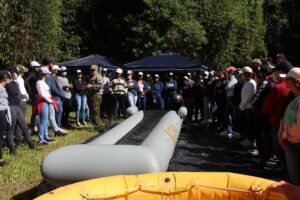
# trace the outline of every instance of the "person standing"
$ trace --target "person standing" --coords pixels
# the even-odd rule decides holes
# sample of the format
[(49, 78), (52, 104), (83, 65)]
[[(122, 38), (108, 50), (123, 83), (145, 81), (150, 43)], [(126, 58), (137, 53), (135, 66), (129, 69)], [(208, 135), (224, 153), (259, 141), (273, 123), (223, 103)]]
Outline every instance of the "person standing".
[(241, 76), (242, 76), (245, 83), (244, 84), (241, 93), (241, 101), (239, 105), (239, 109), (241, 110), (241, 119), (242, 117), (241, 123), (242, 121), (241, 129), (241, 133), (245, 138), (245, 140), (241, 142), (241, 145), (247, 147), (251, 147), (254, 145), (253, 122), (253, 116), (251, 100), (256, 92), (256, 83), (253, 78), (253, 70), (249, 67), (247, 66), (242, 68), (242, 72)]
[(182, 95), (183, 100), (183, 104), (187, 109), (187, 114), (185, 123), (188, 124), (190, 124), (192, 122), (193, 110), (193, 103), (192, 88), (192, 84), (191, 86), (189, 80), (187, 76), (184, 76), (183, 78)]
[(290, 182), (293, 184), (300, 186), (300, 173), (299, 169), (300, 165), (300, 106), (300, 68), (295, 67), (290, 70), (286, 76), (286, 84), (287, 88), (291, 90), (295, 97), (289, 104), (286, 109), (281, 124), (279, 132), (279, 141), (285, 152), (287, 168)]
[(140, 110), (146, 110), (147, 106), (147, 95), (151, 90), (149, 83), (144, 80), (143, 79), (143, 72), (139, 72), (138, 75), (138, 82), (137, 80), (138, 88), (138, 99), (137, 103), (139, 111)]
[(153, 102), (153, 103), (156, 108), (158, 103), (159, 105), (160, 110), (164, 110), (164, 101), (162, 97), (163, 87), (163, 83), (159, 81), (160, 76), (157, 74), (155, 74), (154, 77), (154, 82), (152, 83), (151, 90), (152, 88)]
[[(27, 124), (24, 113), (22, 111), (20, 105), (21, 100), (21, 96), (18, 84), (16, 81), (17, 77), (18, 68), (16, 67), (10, 67), (9, 70), (11, 74), (12, 81), (8, 84), (6, 86), (6, 90), (8, 95), (9, 109), (10, 107), (11, 117), (11, 124), (8, 128), (7, 135), (7, 140), (10, 153), (10, 154), (15, 155), (16, 153), (16, 146), (15, 146), (13, 138), (16, 130), (16, 126), (19, 125), (24, 135), (26, 141), (29, 147), (30, 148), (34, 149), (35, 147), (32, 141)], [(16, 144), (20, 144), (19, 140)]]
[[(30, 99), (32, 106), (34, 105), (38, 95), (38, 92), (36, 87), (36, 83), (38, 80), (39, 67), (42, 66), (36, 61), (32, 61), (30, 64), (30, 71), (28, 75), (25, 80), (25, 84), (28, 89), (29, 89), (29, 93)], [(34, 133), (38, 131), (38, 128), (39, 118), (33, 114), (31, 116), (31, 127)]]
[(7, 129), (7, 124), (11, 125), (11, 115), (9, 107), (8, 99), (8, 95), (5, 88), (6, 84), (7, 84), (10, 82), (9, 73), (8, 71), (0, 71), (0, 122), (1, 120), (0, 127), (0, 167), (5, 165), (6, 163), (6, 162), (3, 158), (2, 146), (3, 142), (3, 136), (5, 132)]
[(234, 73), (236, 70), (237, 69), (233, 66), (230, 66), (225, 70), (228, 84), (225, 87), (226, 95), (227, 99), (225, 109), (223, 115), (224, 115), (225, 131), (221, 132), (220, 135), (223, 136), (228, 136), (228, 138), (232, 138), (232, 134), (233, 132), (232, 128), (233, 110), (233, 102), (234, 92), (234, 88), (238, 81), (237, 80), (234, 75)]
[[(51, 96), (55, 97), (59, 97), (60, 99), (65, 97), (63, 92), (54, 76), (50, 73), (47, 77), (45, 81), (47, 84), (49, 88), (49, 92)], [(63, 133), (56, 121), (56, 112), (59, 112), (59, 110), (55, 110), (54, 106), (53, 104), (49, 104), (49, 119), (50, 123), (54, 130), (55, 134), (55, 136), (66, 136), (66, 133)], [(52, 68), (54, 65), (54, 59), (51, 57), (47, 57), (43, 59), (43, 67), (42, 67), (39, 69), (46, 67), (47, 67), (49, 71), (53, 69)]]
[(137, 83), (133, 78), (133, 72), (129, 70), (127, 73), (127, 78), (128, 78), (127, 82), (128, 92), (127, 96), (130, 107), (132, 106), (136, 106), (137, 102), (138, 87)]
[(125, 118), (127, 117), (126, 112), (126, 98), (127, 92), (128, 90), (126, 81), (122, 79), (122, 76), (123, 70), (119, 68), (116, 71), (115, 77), (112, 81), (110, 86), (111, 90), (114, 100), (114, 110), (116, 113), (118, 105), (122, 110), (123, 118)]
[[(203, 81), (202, 76), (199, 76), (199, 78), (194, 85), (192, 89), (193, 91), (193, 100), (195, 109), (194, 113), (195, 121), (201, 120), (204, 120), (204, 93), (205, 89)], [(199, 116), (199, 112), (200, 114), (200, 118), (198, 118)]]
[(67, 77), (67, 69), (65, 66), (61, 66), (60, 69), (57, 79), (62, 88), (66, 98), (63, 98), (63, 102), (62, 106), (63, 106), (62, 112), (61, 123), (62, 124), (66, 127), (69, 127), (68, 121), (69, 117), (69, 113), (71, 112), (72, 103), (71, 98), (72, 98), (72, 94), (70, 90), (73, 88), (73, 85), (69, 83), (69, 81)]
[(42, 67), (40, 70), (39, 79), (36, 84), (38, 95), (36, 102), (33, 109), (33, 113), (40, 116), (40, 122), (38, 132), (39, 139), (38, 143), (41, 145), (48, 145), (48, 142), (50, 142), (54, 141), (54, 139), (48, 136), (48, 129), (49, 109), (50, 105), (53, 105), (54, 109), (58, 110), (58, 105), (56, 99), (50, 95), (50, 89), (47, 83), (45, 82), (47, 78), (51, 73), (47, 67)]
[(168, 78), (168, 80), (164, 83), (165, 101), (166, 108), (167, 110), (171, 110), (174, 109), (176, 101), (177, 93), (177, 82), (178, 81), (174, 80), (174, 74), (171, 72), (170, 71)]
[(286, 85), (286, 80), (279, 75), (283, 74), (287, 74), (293, 67), (287, 60), (278, 64), (273, 70), (272, 76), (275, 83), (275, 86), (271, 89), (270, 94), (266, 98), (264, 102), (263, 109), (262, 108), (263, 113), (271, 117), (271, 131), (270, 129), (272, 139), (272, 143), (268, 143), (266, 148), (267, 152), (264, 153), (265, 159), (267, 159), (272, 156), (272, 150), (274, 150), (276, 156), (279, 160), (280, 165), (282, 170), (283, 179), (286, 179), (288, 176), (286, 165), (285, 153), (281, 147), (278, 140), (278, 135), (280, 127), (280, 120), (283, 118), (285, 110), (288, 104), (291, 95), (289, 90)]
[(101, 121), (100, 114), (100, 110), (102, 101), (103, 87), (103, 80), (102, 76), (98, 73), (98, 66), (93, 64), (90, 68), (90, 76), (86, 86), (85, 85), (86, 92), (87, 90), (88, 103), (91, 114), (91, 118), (92, 123), (96, 129), (100, 132), (102, 132), (105, 127), (104, 123)]
[(110, 80), (107, 76), (108, 71), (107, 68), (102, 68), (101, 73), (102, 79), (103, 77), (103, 92), (101, 108), (101, 112), (100, 112), (102, 120), (104, 117), (105, 112), (107, 115), (108, 120), (108, 124), (109, 126), (112, 122), (113, 103), (113, 99), (111, 94), (110, 91)]
[[(20, 92), (21, 96), (20, 95), (21, 100), (20, 103), (20, 107), (25, 117), (26, 114), (27, 106), (27, 101), (29, 100), (29, 96), (26, 90), (24, 81), (23, 77), (22, 77), (27, 70), (23, 65), (17, 65), (16, 68), (17, 73), (16, 76), (17, 76), (16, 81), (19, 87)], [(21, 129), (19, 125), (17, 125), (16, 130), (16, 145), (18, 145), (21, 143), (22, 137), (22, 133)]]
[[(86, 96), (85, 83), (83, 79), (82, 78), (82, 72), (81, 70), (77, 70), (75, 79), (73, 81), (73, 87), (75, 95), (76, 103), (77, 107), (76, 112), (76, 122), (77, 126), (81, 127), (81, 124), (86, 125), (86, 116), (85, 118), (86, 110), (87, 98)], [(80, 117), (81, 119), (81, 123), (80, 122)]]

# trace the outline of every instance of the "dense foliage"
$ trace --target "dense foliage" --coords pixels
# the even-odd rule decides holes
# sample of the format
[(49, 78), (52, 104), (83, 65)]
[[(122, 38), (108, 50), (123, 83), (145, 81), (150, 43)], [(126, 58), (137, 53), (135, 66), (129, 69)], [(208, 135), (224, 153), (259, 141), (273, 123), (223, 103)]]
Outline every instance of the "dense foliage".
[(264, 57), (269, 53), (273, 55), (278, 52), (288, 52), (291, 58), (297, 58), (295, 51), (300, 40), (299, 36), (300, 18), (294, 13), (300, 13), (300, 7), (292, 0), (287, 1), (281, 0), (230, 0), (226, 1), (212, 0), (132, 0), (128, 1), (120, 0), (0, 0), (0, 62), (4, 65), (9, 65), (17, 63), (27, 63), (33, 59), (39, 60), (46, 55), (52, 55), (58, 60), (67, 60), (91, 53), (98, 53), (115, 58), (122, 63), (147, 56), (167, 51), (172, 51), (200, 61), (205, 64), (217, 66), (226, 66), (232, 64), (240, 65), (247, 64), (253, 57)]

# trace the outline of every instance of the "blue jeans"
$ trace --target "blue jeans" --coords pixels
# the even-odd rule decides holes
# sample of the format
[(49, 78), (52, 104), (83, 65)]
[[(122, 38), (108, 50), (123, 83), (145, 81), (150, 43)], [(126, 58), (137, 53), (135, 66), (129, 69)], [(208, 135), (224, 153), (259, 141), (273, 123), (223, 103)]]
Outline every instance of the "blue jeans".
[(39, 137), (39, 143), (45, 142), (46, 139), (49, 139), (48, 134), (48, 122), (49, 112), (49, 108), (48, 103), (44, 103), (44, 104), (41, 110), (40, 117), (40, 122), (38, 135)]
[(58, 127), (61, 127), (61, 122), (63, 110), (63, 102), (60, 97), (56, 96), (56, 99), (58, 103), (58, 112), (55, 113), (55, 120), (57, 124)]
[(127, 96), (130, 107), (132, 106), (136, 106), (137, 102), (137, 95), (132, 94), (134, 93), (128, 92), (128, 96)]
[(176, 100), (177, 94), (175, 93), (170, 93), (165, 96), (166, 97), (165, 101), (166, 107), (167, 110), (171, 110), (175, 108), (174, 107)]
[(164, 101), (160, 93), (158, 94), (154, 94), (153, 97), (156, 102), (157, 105), (159, 103), (161, 111), (162, 110), (164, 110)]
[(146, 110), (146, 106), (147, 100), (146, 96), (141, 97), (143, 96), (138, 96), (137, 105), (138, 105), (138, 109), (141, 110)]
[(87, 105), (87, 100), (86, 95), (80, 96), (80, 95), (76, 93), (75, 97), (76, 99), (77, 105), (76, 116), (76, 120), (78, 124), (80, 121), (80, 113), (81, 111), (82, 122), (85, 123), (85, 114), (87, 106), (86, 103)]

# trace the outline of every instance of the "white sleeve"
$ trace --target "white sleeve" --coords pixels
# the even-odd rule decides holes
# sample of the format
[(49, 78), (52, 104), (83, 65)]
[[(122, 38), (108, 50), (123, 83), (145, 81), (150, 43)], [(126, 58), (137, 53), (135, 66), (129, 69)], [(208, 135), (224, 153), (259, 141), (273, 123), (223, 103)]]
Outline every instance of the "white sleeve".
[(242, 90), (241, 96), (241, 100), (240, 105), (239, 107), (242, 111), (246, 109), (247, 105), (250, 104), (252, 98), (255, 91), (255, 89), (253, 85), (248, 83), (246, 83), (246, 84)]
[(36, 85), (39, 95), (43, 97), (47, 102), (52, 103), (52, 99), (49, 97), (49, 93), (46, 92), (46, 90), (43, 85), (44, 85), (43, 82), (39, 81), (38, 81)]
[(17, 81), (18, 85), (19, 85), (19, 89), (22, 96), (22, 98), (26, 98), (27, 101), (29, 98), (29, 96), (25, 88), (24, 79), (21, 77), (19, 77)]

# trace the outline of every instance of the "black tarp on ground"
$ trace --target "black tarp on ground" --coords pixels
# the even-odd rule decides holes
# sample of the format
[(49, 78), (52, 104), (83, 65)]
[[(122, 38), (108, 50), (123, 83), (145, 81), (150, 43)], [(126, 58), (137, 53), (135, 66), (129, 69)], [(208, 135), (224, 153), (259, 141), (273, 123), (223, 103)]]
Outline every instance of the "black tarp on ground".
[(163, 54), (155, 56), (148, 57), (135, 61), (128, 63), (123, 65), (125, 70), (140, 71), (181, 71), (185, 70), (186, 71), (196, 70), (203, 71), (207, 70), (207, 68), (199, 63), (199, 62), (188, 59), (179, 55), (178, 55), (171, 53), (165, 53), (167, 54)]
[(65, 66), (69, 69), (73, 67), (76, 68), (89, 67), (94, 64), (96, 64), (102, 67), (104, 67), (110, 69), (115, 69), (117, 68), (115, 62), (111, 59), (101, 55), (97, 54), (94, 54), (81, 58), (75, 60), (58, 63), (59, 66)]

